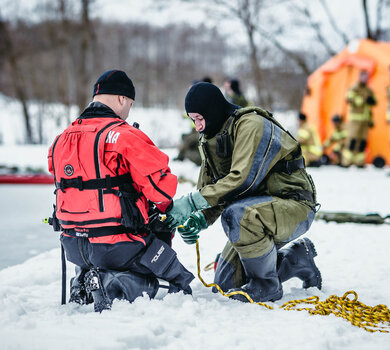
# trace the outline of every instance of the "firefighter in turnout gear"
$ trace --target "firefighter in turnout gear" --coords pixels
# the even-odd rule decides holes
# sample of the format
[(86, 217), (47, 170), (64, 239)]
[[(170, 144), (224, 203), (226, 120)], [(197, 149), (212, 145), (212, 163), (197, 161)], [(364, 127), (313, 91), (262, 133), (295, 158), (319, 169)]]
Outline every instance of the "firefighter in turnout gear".
[(48, 160), (49, 170), (55, 176), (56, 194), (56, 204), (53, 218), (58, 230), (62, 230), (60, 239), (65, 250), (67, 259), (78, 266), (76, 277), (72, 279), (71, 292), (71, 301), (86, 302), (86, 280), (96, 287), (98, 281), (104, 287), (110, 303), (115, 298), (126, 299), (132, 301), (145, 292), (153, 299), (159, 288), (158, 278), (169, 282), (166, 287), (172, 292), (183, 290), (187, 293), (191, 292), (189, 284), (194, 277), (178, 260), (171, 246), (172, 231), (155, 219), (170, 206), (177, 187), (177, 179), (168, 166), (168, 156), (161, 152), (145, 134), (136, 127), (130, 126), (126, 121), (135, 97), (135, 90), (132, 82), (123, 71), (111, 70), (101, 75), (94, 86), (93, 100), (77, 119), (60, 135), (56, 138), (49, 151)]
[(334, 129), (332, 133), (329, 138), (325, 141), (323, 146), (324, 150), (325, 150), (331, 147), (329, 154), (330, 162), (332, 164), (341, 165), (341, 157), (347, 135), (343, 121), (340, 116), (336, 114), (332, 117), (332, 121), (334, 126)]
[[(303, 234), (308, 230), (315, 216), (316, 194), (313, 181), (306, 171), (299, 143), (275, 120), (271, 113), (257, 107), (242, 108), (227, 101), (216, 85), (205, 83), (198, 83), (188, 91), (185, 101), (186, 111), (195, 124), (196, 130), (201, 133), (200, 148), (203, 160), (198, 181), (198, 190), (175, 200), (173, 206), (167, 213), (167, 222), (172, 226), (180, 226), (178, 230), (185, 243), (194, 244), (199, 236), (199, 232), (214, 223), (220, 215), (228, 241), (218, 260), (214, 281), (225, 291), (243, 290), (255, 301), (279, 300), (283, 295), (281, 283), (292, 277), (297, 277), (303, 280), (304, 287), (321, 287), (321, 275), (314, 262), (315, 250), (313, 243), (307, 238), (298, 240), (288, 247), (283, 247)], [(235, 295), (231, 297), (244, 302), (248, 301), (243, 295)]]
[(347, 133), (346, 146), (342, 153), (342, 165), (347, 167), (353, 165), (363, 167), (365, 163), (365, 150), (367, 142), (368, 129), (374, 126), (371, 109), (377, 102), (373, 92), (367, 85), (367, 82), (369, 77), (367, 71), (361, 71), (360, 74), (358, 83), (348, 90), (346, 100), (349, 106), (347, 117)]
[(317, 131), (307, 122), (307, 118), (305, 114), (299, 112), (298, 118), (299, 122), (299, 126), (297, 134), (297, 139), (301, 146), (302, 152), (303, 157), (307, 166), (317, 167), (321, 165), (321, 158), (323, 154), (322, 147)]

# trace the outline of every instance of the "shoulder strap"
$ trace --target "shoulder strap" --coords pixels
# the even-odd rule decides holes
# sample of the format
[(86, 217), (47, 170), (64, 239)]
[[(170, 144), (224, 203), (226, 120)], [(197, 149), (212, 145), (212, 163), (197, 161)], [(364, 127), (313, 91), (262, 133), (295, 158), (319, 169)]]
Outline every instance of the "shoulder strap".
[(288, 130), (287, 130), (274, 118), (272, 113), (266, 110), (259, 107), (251, 106), (250, 107), (240, 108), (242, 109), (238, 109), (233, 113), (233, 117), (234, 115), (236, 119), (239, 119), (242, 115), (250, 113), (255, 113), (267, 119), (276, 125), (282, 130), (295, 140), (295, 139)]

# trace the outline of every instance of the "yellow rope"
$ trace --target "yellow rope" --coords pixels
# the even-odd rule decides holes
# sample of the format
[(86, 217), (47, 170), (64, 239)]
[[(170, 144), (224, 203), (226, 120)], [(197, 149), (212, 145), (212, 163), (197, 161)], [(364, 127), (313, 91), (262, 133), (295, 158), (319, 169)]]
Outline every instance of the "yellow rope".
[(240, 294), (246, 297), (249, 302), (252, 303), (263, 306), (269, 309), (273, 309), (273, 307), (261, 302), (257, 302), (255, 303), (251, 297), (246, 293), (242, 291), (238, 291), (227, 293), (226, 293), (221, 289), (219, 285), (212, 283), (209, 284), (204, 281), (200, 274), (200, 261), (199, 244), (197, 239), (196, 243), (197, 261), (197, 267), (198, 277), (205, 287), (215, 287), (222, 295), (226, 297), (231, 297), (229, 296)]
[(204, 267), (204, 271), (208, 271), (214, 269), (215, 262), (212, 262), (208, 264)]
[[(336, 295), (332, 295), (324, 301), (320, 301), (318, 296), (315, 296), (299, 300), (290, 300), (279, 307), (285, 310), (307, 311), (312, 315), (326, 315), (333, 314), (338, 317), (341, 317), (347, 320), (353, 325), (363, 329), (369, 332), (377, 332), (390, 333), (386, 328), (390, 328), (390, 310), (386, 305), (380, 304), (374, 307), (368, 306), (358, 301), (358, 294), (354, 291), (347, 291), (341, 298)], [(197, 239), (196, 243), (197, 261), (197, 267), (198, 277), (205, 287), (215, 287), (223, 296), (228, 297), (233, 295), (240, 294), (246, 297), (250, 303), (252, 303), (263, 306), (269, 309), (273, 309), (273, 307), (261, 302), (254, 302), (252, 298), (246, 293), (242, 291), (237, 291), (229, 293), (223, 292), (221, 288), (215, 283), (207, 284), (200, 275), (200, 259), (199, 244)], [(296, 305), (306, 303), (315, 307), (306, 307), (298, 308)], [(352, 300), (347, 296), (352, 295), (355, 297)], [(215, 263), (211, 263), (206, 266), (210, 266)]]
[[(368, 306), (357, 300), (359, 295), (354, 291), (347, 291), (341, 298), (336, 295), (331, 295), (324, 301), (320, 301), (318, 296), (314, 296), (306, 299), (298, 300), (292, 300), (287, 302), (280, 307), (286, 310), (294, 310), (299, 311), (306, 310), (312, 315), (325, 315), (334, 314), (335, 316), (343, 318), (347, 320), (353, 325), (363, 329), (369, 332), (379, 332), (390, 333), (385, 329), (390, 328), (390, 311), (386, 305), (380, 304), (374, 307)], [(303, 303), (310, 304), (315, 307), (308, 307), (298, 308), (297, 305)], [(353, 299), (348, 298), (349, 295), (354, 295)]]

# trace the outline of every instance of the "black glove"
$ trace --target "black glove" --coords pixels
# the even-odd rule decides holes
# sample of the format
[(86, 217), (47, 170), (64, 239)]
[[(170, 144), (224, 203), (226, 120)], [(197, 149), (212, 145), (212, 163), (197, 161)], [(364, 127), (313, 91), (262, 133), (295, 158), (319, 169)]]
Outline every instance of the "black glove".
[(148, 232), (153, 233), (157, 236), (156, 237), (171, 246), (171, 242), (174, 236), (175, 228), (171, 229), (168, 226), (165, 222), (161, 220), (161, 216), (160, 214), (157, 210), (153, 212), (151, 210), (149, 213), (149, 224), (145, 225)]

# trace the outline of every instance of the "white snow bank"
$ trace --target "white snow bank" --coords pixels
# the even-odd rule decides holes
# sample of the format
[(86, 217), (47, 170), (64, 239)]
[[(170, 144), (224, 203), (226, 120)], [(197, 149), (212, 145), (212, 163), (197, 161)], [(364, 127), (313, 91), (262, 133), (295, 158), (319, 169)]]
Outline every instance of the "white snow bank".
[[(313, 288), (301, 290), (301, 281), (295, 278), (285, 283), (283, 299), (272, 304), (275, 310), (268, 310), (262, 307), (231, 301), (206, 289), (197, 278), (192, 284), (193, 297), (180, 294), (167, 296), (164, 300), (151, 300), (141, 297), (131, 304), (124, 301), (115, 301), (112, 310), (101, 314), (93, 313), (93, 306), (60, 305), (60, 249), (56, 248), (28, 260), (23, 264), (0, 270), (0, 336), (2, 349), (65, 349), (71, 348), (94, 349), (300, 349), (390, 349), (390, 334), (368, 333), (335, 316), (310, 316), (307, 312), (285, 311), (277, 308), (286, 301), (317, 295), (323, 300), (333, 293), (342, 296), (347, 290), (355, 290), (359, 296), (359, 300), (370, 306), (381, 304), (390, 305), (390, 262), (388, 258), (390, 235), (388, 226), (325, 223), (316, 220), (307, 235), (315, 243), (318, 254), (316, 262), (323, 275), (323, 291)], [(318, 188), (319, 198), (324, 210), (389, 213), (388, 196), (390, 192), (390, 180), (385, 173), (389, 170), (325, 167), (318, 169), (310, 169)], [(226, 239), (218, 221), (200, 235), (201, 267), (209, 263), (223, 247)], [(187, 245), (177, 236), (174, 241), (174, 246), (183, 264), (196, 275), (196, 258), (195, 247)], [(197, 168), (188, 162), (172, 162), (172, 169), (178, 174), (185, 174), (192, 180), (196, 179)], [(178, 196), (195, 189), (189, 182), (179, 185)], [(213, 282), (213, 271), (201, 272), (206, 281)], [(68, 263), (68, 280), (73, 274), (73, 266)], [(27, 197), (30, 202), (34, 206), (34, 197)]]

